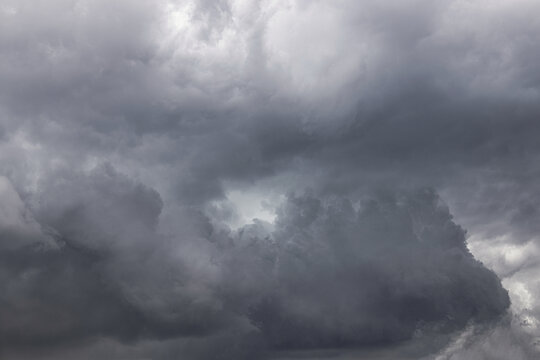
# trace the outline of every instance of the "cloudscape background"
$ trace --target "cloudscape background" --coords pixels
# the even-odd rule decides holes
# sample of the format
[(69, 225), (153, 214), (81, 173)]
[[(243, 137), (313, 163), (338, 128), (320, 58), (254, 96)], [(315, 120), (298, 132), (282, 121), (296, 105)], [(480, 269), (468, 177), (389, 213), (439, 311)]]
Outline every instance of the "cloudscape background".
[(0, 359), (152, 359), (319, 359), (530, 360), (540, 358), (540, 26), (540, 3), (535, 0), (425, 0), (396, 1), (238, 0), (149, 1), (106, 0), (0, 0)]

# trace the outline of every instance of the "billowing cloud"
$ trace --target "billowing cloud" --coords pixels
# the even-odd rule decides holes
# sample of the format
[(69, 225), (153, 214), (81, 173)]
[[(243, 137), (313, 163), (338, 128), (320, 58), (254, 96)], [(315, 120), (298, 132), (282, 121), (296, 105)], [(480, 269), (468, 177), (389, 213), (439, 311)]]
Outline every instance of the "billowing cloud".
[[(120, 342), (197, 336), (222, 346), (238, 342), (252, 355), (265, 356), (279, 350), (313, 349), (383, 345), (434, 334), (450, 334), (463, 329), (472, 322), (481, 324), (497, 322), (509, 306), (509, 300), (497, 277), (474, 258), (467, 249), (463, 230), (453, 222), (448, 210), (430, 189), (408, 194), (385, 193), (368, 196), (355, 203), (343, 198), (320, 199), (312, 195), (290, 196), (280, 208), (274, 224), (257, 221), (232, 233), (207, 223), (206, 229), (187, 216), (183, 228), (192, 227), (174, 239), (158, 233), (154, 227), (162, 204), (156, 192), (131, 182), (107, 166), (86, 176), (67, 178), (57, 175), (54, 184), (47, 186), (40, 202), (41, 221), (56, 230), (58, 248), (48, 249), (32, 246), (3, 252), (4, 296), (3, 334), (7, 349), (69, 344), (105, 336)], [(220, 331), (232, 331), (238, 335), (223, 338)], [(60, 184), (65, 201), (55, 201), (61, 198), (55, 191)], [(194, 347), (194, 357), (203, 356), (200, 347)], [(191, 346), (183, 344), (187, 355)]]
[(447, 209), (430, 190), (413, 195), (397, 196), (390, 194), (361, 202), (357, 211), (347, 199), (324, 201), (310, 196), (290, 197), (280, 210), (275, 230), (265, 237), (255, 235), (257, 224), (241, 230), (236, 252), (225, 272), (230, 278), (223, 288), (226, 293), (237, 292), (238, 302), (245, 302), (250, 320), (259, 327), (273, 347), (286, 349), (352, 346), (391, 343), (411, 338), (422, 331), (451, 332), (465, 327), (469, 321), (484, 322), (494, 320), (504, 312), (510, 301), (494, 273), (484, 268), (466, 249), (463, 229), (453, 223)]
[[(399, 342), (414, 343), (433, 356), (491, 358), (490, 345), (509, 334), (507, 350), (524, 359), (535, 358), (534, 338), (540, 335), (538, 291), (539, 211), (539, 70), (536, 42), (540, 32), (537, 1), (388, 1), (246, 0), (146, 1), (0, 0), (0, 273), (2, 278), (0, 347), (8, 357), (123, 358), (243, 358), (323, 356), (319, 348), (332, 348), (345, 358), (382, 344), (393, 359)], [(515, 321), (500, 320), (508, 308)], [(511, 304), (497, 277), (509, 292)]]

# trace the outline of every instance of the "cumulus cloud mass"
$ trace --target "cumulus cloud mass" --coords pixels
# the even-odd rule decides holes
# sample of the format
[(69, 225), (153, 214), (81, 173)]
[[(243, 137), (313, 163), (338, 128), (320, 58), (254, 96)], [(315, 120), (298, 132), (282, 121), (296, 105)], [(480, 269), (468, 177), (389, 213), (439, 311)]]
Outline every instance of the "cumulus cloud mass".
[(534, 0), (410, 0), (406, 1), (238, 0), (0, 0), (0, 359), (29, 360), (117, 360), (320, 359), (531, 360), (540, 358), (540, 60), (540, 3)]

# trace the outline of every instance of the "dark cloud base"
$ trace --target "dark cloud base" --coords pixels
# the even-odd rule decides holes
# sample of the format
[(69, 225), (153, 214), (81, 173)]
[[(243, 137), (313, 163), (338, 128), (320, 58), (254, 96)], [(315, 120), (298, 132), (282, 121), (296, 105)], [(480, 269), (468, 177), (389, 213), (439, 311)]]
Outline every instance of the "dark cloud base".
[[(196, 212), (184, 226), (213, 254), (208, 264), (217, 274), (210, 282), (201, 281), (186, 257), (174, 255), (176, 243), (194, 241), (189, 239), (169, 239), (156, 231), (156, 221), (162, 206), (157, 193), (128, 179), (108, 166), (88, 175), (58, 177), (45, 192), (35, 213), (47, 228), (54, 227), (57, 247), (47, 248), (38, 244), (0, 252), (3, 281), (1, 330), (4, 350), (12, 351), (75, 345), (106, 337), (129, 345), (140, 341), (200, 338), (206, 348), (220, 347), (236, 358), (265, 357), (277, 351), (370, 347), (391, 345), (422, 336), (450, 335), (472, 324), (496, 323), (509, 307), (509, 298), (495, 274), (474, 259), (466, 247), (464, 230), (453, 222), (447, 208), (432, 190), (399, 193), (380, 191), (353, 201), (340, 197), (317, 197), (312, 193), (290, 195), (278, 211), (274, 225), (258, 221), (232, 232), (218, 223), (201, 226)], [(227, 358), (194, 346), (194, 358)], [(182, 353), (189, 359), (190, 344), (182, 346)], [(57, 188), (67, 197), (58, 204)]]

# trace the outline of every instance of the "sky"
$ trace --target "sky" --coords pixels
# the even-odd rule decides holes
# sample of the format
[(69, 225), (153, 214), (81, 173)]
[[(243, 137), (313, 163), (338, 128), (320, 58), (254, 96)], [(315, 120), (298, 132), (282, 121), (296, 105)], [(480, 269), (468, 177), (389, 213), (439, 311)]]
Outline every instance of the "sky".
[(429, 360), (530, 360), (540, 358), (540, 65), (540, 3), (535, 0), (278, 0), (0, 0), (0, 359), (27, 360), (181, 360), (404, 359)]

